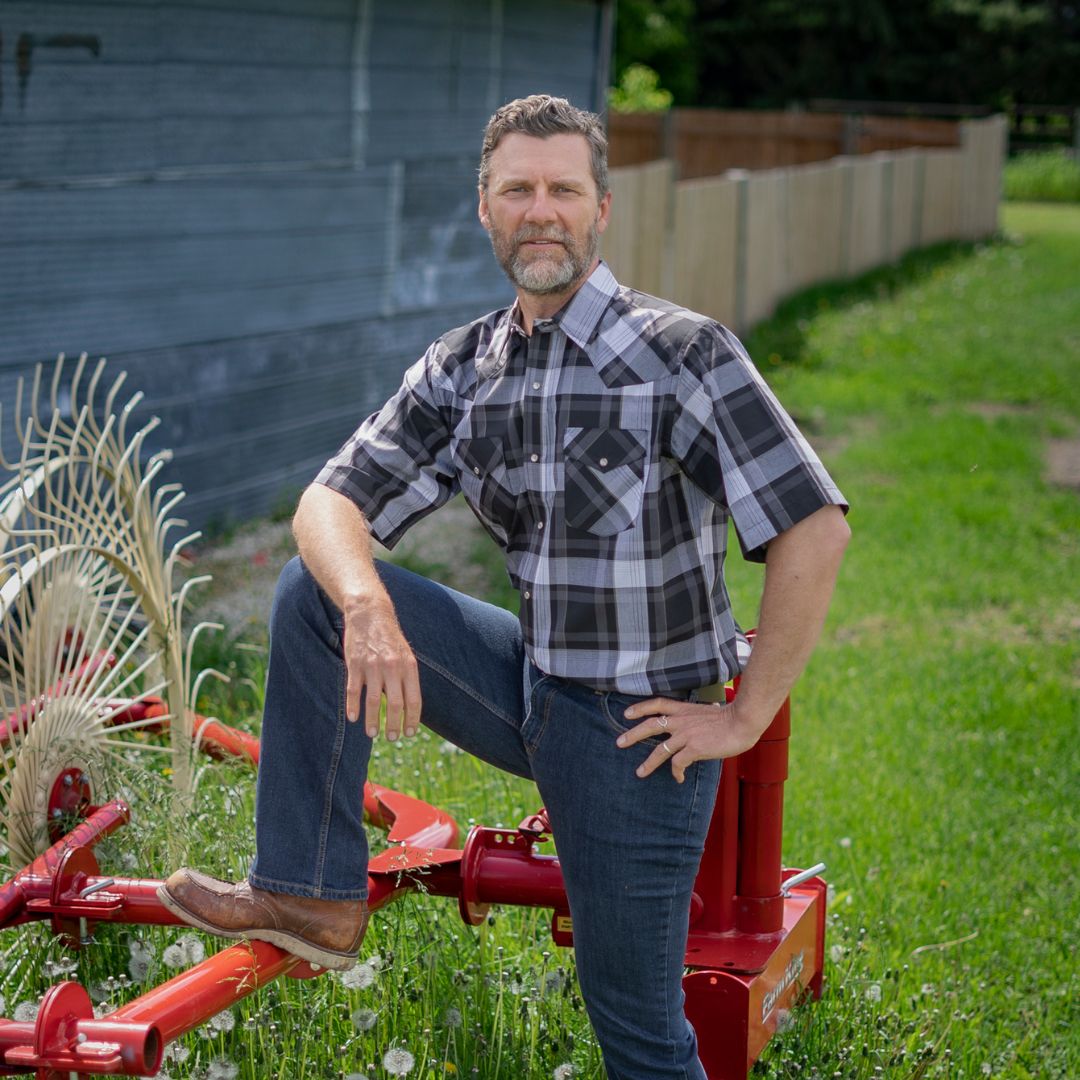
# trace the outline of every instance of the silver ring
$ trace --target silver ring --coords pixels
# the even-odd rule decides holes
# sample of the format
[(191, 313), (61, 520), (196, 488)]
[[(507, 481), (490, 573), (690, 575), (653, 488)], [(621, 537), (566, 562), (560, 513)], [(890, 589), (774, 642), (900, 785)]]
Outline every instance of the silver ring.
[(665, 741), (660, 744), (661, 747), (666, 753), (671, 754), (672, 752), (671, 748), (668, 745), (667, 741)]
[(661, 716), (656, 718), (656, 722), (661, 729), (667, 729), (669, 721), (667, 716)]

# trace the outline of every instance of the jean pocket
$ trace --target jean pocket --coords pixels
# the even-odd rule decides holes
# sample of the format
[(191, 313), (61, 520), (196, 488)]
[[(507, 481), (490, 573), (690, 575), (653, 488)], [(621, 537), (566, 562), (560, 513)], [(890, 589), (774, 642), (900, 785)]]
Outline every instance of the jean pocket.
[[(658, 695), (640, 696), (623, 694), (616, 692), (608, 692), (603, 695), (602, 704), (602, 710), (608, 726), (617, 734), (622, 734), (642, 723), (642, 719), (634, 720), (627, 720), (624, 715), (626, 709), (632, 705), (650, 699)], [(659, 742), (661, 733), (659, 729), (656, 736), (649, 736), (643, 742), (649, 744), (655, 744)]]
[(568, 427), (564, 435), (565, 517), (569, 527), (602, 536), (613, 535), (630, 527), (639, 517), (645, 487), (648, 459), (647, 450), (649, 433), (645, 430), (625, 429), (604, 429)]

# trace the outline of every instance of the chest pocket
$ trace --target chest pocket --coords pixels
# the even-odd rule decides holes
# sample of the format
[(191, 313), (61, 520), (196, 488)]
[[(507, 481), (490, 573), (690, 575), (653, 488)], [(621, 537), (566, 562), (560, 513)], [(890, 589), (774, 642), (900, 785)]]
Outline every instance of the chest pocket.
[(646, 479), (648, 431), (629, 429), (601, 429), (568, 427), (564, 437), (565, 498), (565, 520), (571, 528), (587, 531), (599, 536), (608, 536), (622, 531), (633, 524), (640, 513)]
[(496, 539), (505, 543), (514, 530), (517, 516), (519, 470), (513, 467), (511, 455), (501, 438), (479, 437), (458, 442), (457, 449), (461, 462), (460, 480), (462, 491)]

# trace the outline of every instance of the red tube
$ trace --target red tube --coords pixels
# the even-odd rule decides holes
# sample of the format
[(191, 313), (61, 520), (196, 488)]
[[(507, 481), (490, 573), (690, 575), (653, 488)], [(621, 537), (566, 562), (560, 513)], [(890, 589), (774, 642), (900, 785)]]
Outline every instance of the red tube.
[(159, 1030), (164, 1041), (168, 1042), (193, 1029), (276, 978), (304, 962), (267, 942), (251, 941), (235, 945), (211, 957), (118, 1009), (105, 1019), (113, 1022), (136, 1023), (152, 1023)]
[(199, 747), (210, 756), (220, 760), (229, 757), (244, 759), (257, 766), (259, 761), (260, 743), (257, 737), (212, 719), (206, 719), (201, 722), (196, 717), (196, 737)]
[(25, 902), (23, 883), (35, 878), (47, 878), (51, 886), (52, 874), (65, 854), (70, 848), (91, 846), (130, 820), (130, 810), (124, 802), (115, 800), (95, 810), (90, 816), (39, 856), (12, 879), (0, 887), (0, 928), (8, 925), (21, 914)]

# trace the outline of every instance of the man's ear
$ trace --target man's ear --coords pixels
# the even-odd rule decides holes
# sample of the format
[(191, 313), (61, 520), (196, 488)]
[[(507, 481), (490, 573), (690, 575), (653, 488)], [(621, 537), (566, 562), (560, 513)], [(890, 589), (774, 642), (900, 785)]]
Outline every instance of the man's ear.
[(478, 187), (478, 193), (479, 197), (478, 204), (478, 216), (481, 223), (485, 230), (490, 230), (490, 220), (488, 207), (486, 193), (483, 187)]
[(609, 224), (612, 198), (612, 192), (609, 190), (600, 201), (596, 226), (598, 233), (603, 233)]

